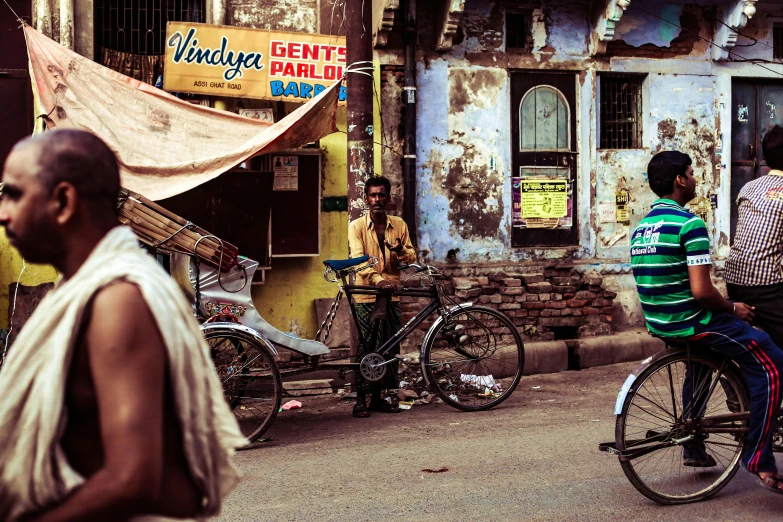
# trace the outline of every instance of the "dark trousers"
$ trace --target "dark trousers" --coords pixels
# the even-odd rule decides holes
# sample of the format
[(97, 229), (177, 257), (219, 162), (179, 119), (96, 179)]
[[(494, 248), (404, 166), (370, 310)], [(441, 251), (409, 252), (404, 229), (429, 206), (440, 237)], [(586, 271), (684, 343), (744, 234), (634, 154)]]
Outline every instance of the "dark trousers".
[(727, 289), (731, 300), (748, 304), (756, 307), (754, 324), (764, 329), (770, 336), (776, 345), (783, 348), (783, 283), (759, 286), (742, 286), (727, 284)]
[[(774, 344), (769, 335), (752, 327), (734, 316), (726, 313), (716, 313), (708, 325), (696, 325), (694, 341), (736, 361), (747, 384), (750, 396), (750, 411), (748, 440), (742, 455), (742, 462), (745, 468), (753, 472), (775, 472), (777, 468), (771, 445), (772, 439), (772, 426), (781, 403), (781, 379), (780, 370), (783, 370), (783, 351)], [(700, 367), (691, 368), (686, 376), (686, 384), (691, 378), (698, 383), (698, 377), (704, 374), (700, 365), (692, 365)], [(703, 407), (698, 397), (694, 402), (696, 408)]]

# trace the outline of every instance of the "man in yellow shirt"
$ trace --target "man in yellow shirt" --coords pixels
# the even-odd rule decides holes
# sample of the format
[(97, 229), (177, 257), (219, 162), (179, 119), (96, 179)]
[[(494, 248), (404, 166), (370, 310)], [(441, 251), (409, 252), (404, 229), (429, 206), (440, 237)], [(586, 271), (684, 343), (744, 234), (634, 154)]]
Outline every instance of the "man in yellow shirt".
[[(387, 178), (381, 176), (368, 178), (364, 190), (368, 213), (350, 224), (348, 233), (350, 257), (369, 255), (378, 258), (377, 264), (358, 273), (356, 284), (361, 285), (376, 286), (391, 294), (400, 280), (399, 266), (415, 262), (416, 254), (411, 243), (407, 225), (401, 218), (387, 215), (385, 209), (390, 197), (391, 184)], [(375, 320), (378, 326), (374, 344), (366, 345), (371, 341), (373, 326), (373, 313), (376, 303), (376, 297), (372, 295), (357, 295), (355, 298), (360, 331), (366, 343), (358, 342), (356, 359), (360, 361), (363, 356), (376, 350), (400, 329), (402, 315), (398, 296), (392, 296), (391, 302), (387, 304), (385, 317)], [(370, 410), (388, 413), (399, 413), (398, 407), (383, 400), (381, 395), (382, 389), (397, 388), (399, 384), (396, 377), (396, 364), (390, 364), (384, 380), (370, 384), (356, 372), (357, 402), (353, 410), (354, 417), (370, 417)], [(390, 359), (399, 353), (399, 344), (387, 354)], [(367, 392), (371, 393), (369, 410), (366, 403)]]

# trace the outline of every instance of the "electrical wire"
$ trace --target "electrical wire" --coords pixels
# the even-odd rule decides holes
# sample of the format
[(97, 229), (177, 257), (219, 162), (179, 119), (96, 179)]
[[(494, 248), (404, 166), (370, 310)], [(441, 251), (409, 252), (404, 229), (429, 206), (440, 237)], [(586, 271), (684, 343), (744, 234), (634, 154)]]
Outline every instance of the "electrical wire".
[(751, 63), (774, 74), (783, 76), (783, 73), (774, 70), (757, 63), (757, 60), (752, 59), (748, 59), (734, 52), (729, 49), (719, 45), (713, 41), (703, 37), (699, 34), (689, 30), (648, 10), (643, 8), (635, 3), (631, 3), (630, 6), (640, 10), (667, 23), (679, 28), (687, 33), (691, 34), (704, 41), (727, 52), (729, 56), (735, 55), (741, 59), (736, 61), (738, 61)]

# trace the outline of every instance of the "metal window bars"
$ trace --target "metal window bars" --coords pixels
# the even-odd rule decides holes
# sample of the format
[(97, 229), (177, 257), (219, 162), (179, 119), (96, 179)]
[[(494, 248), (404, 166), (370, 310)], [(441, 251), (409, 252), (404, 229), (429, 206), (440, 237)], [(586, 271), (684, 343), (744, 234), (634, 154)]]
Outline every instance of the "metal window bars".
[(94, 0), (96, 57), (101, 58), (104, 49), (137, 55), (163, 55), (165, 50), (165, 41), (166, 25), (168, 21), (204, 22), (205, 0)]
[(642, 88), (643, 76), (635, 75), (601, 74), (599, 78), (600, 89), (599, 96), (599, 126), (600, 142), (599, 149), (632, 149), (641, 148), (642, 138)]
[(773, 29), (773, 59), (783, 60), (783, 24), (774, 24)]

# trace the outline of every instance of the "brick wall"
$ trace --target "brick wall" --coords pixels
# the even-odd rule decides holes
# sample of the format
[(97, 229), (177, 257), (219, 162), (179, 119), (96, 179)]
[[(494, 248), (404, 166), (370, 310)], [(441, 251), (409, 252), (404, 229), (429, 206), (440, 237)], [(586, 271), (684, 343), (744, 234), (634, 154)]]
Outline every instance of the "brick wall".
[[(499, 310), (512, 319), (524, 340), (543, 341), (559, 339), (569, 339), (612, 334), (613, 302), (617, 294), (604, 288), (602, 277), (595, 273), (578, 271), (572, 267), (554, 266), (538, 266), (524, 269), (505, 267), (444, 268), (444, 293), (457, 303), (471, 302)], [(411, 319), (429, 300), (423, 299), (404, 299), (402, 303), (403, 323)], [(405, 343), (413, 346), (419, 344), (432, 321), (426, 321), (420, 325), (421, 335), (411, 335)]]

